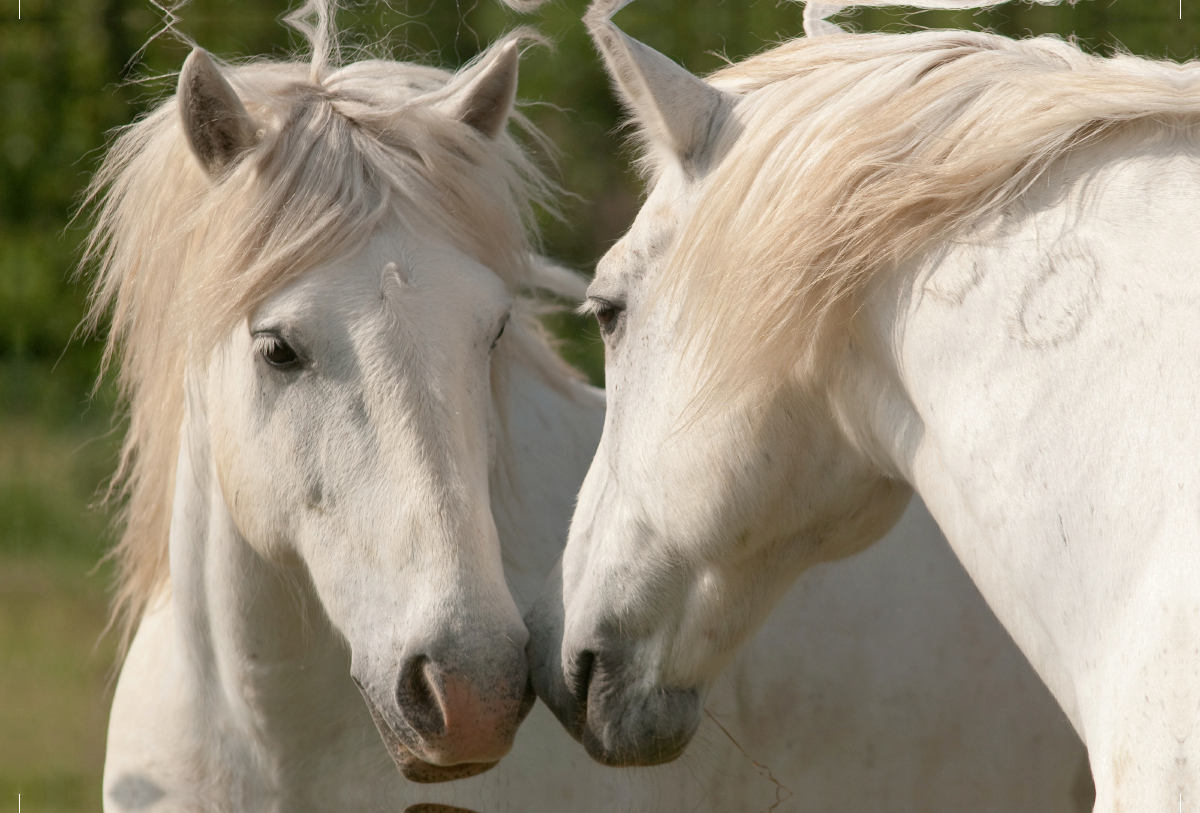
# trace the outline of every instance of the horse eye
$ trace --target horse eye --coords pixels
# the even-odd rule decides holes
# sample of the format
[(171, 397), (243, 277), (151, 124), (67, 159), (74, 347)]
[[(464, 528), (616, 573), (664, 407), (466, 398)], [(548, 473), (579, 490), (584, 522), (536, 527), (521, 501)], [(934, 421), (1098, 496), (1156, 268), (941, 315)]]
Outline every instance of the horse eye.
[(595, 316), (602, 331), (608, 333), (614, 329), (617, 320), (623, 310), (622, 307), (610, 302), (598, 300), (593, 310)]
[(491, 344), (490, 349), (494, 350), (496, 347), (500, 339), (503, 335), (508, 322), (507, 318), (504, 323), (501, 327), (495, 338)]
[(268, 334), (261, 337), (260, 352), (265, 361), (273, 367), (284, 369), (292, 368), (299, 365), (300, 359), (293, 349), (280, 337), (272, 334)]

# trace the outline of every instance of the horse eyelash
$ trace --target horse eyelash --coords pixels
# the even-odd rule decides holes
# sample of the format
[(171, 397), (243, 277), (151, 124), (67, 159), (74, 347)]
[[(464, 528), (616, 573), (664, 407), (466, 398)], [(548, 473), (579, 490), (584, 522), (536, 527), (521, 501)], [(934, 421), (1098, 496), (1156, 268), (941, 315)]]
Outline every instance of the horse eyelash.
[(622, 306), (608, 300), (590, 297), (575, 309), (575, 313), (582, 316), (589, 316), (596, 317), (598, 312), (606, 308), (622, 309)]

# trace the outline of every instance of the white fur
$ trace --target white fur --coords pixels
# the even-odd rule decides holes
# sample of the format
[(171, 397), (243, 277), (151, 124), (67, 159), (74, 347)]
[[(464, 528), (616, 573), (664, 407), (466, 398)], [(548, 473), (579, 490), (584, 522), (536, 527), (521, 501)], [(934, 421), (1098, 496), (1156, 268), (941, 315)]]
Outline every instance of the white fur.
[[(888, 455), (926, 500), (973, 579), (1051, 689), (1087, 744), (1098, 790), (1096, 811), (1186, 809), (1200, 801), (1196, 765), (1200, 757), (1200, 697), (1196, 685), (1200, 628), (1198, 521), (1194, 464), (1200, 441), (1192, 420), (1200, 395), (1200, 378), (1190, 360), (1199, 349), (1192, 316), (1199, 293), (1194, 276), (1200, 241), (1189, 224), (1200, 186), (1200, 153), (1191, 139), (1163, 136), (1147, 125), (1061, 161), (1048, 188), (1039, 190), (1004, 226), (1004, 240), (977, 253), (969, 247), (949, 253), (937, 267), (915, 263), (905, 268), (870, 302), (867, 320), (891, 348), (877, 363), (896, 375), (875, 389), (888, 404), (886, 434), (874, 419), (869, 432), (890, 446)], [(921, 287), (948, 267), (976, 262), (979, 277), (957, 304), (920, 296)], [(896, 425), (923, 429), (893, 434)]]
[[(436, 786), (407, 783), (395, 770), (352, 682), (344, 630), (364, 622), (385, 630), (392, 601), (437, 600), (446, 588), (423, 568), (414, 580), (399, 567), (387, 574), (395, 588), (367, 600), (371, 571), (332, 580), (333, 562), (348, 568), (350, 548), (321, 553), (318, 539), (361, 540), (356, 534), (322, 534), (304, 544), (270, 528), (298, 520), (273, 515), (271, 494), (309, 489), (309, 471), (258, 458), (273, 448), (294, 449), (296, 438), (347, 437), (342, 401), (400, 386), (405, 369), (388, 362), (398, 345), (412, 364), (444, 354), (511, 298), (498, 277), (461, 255), (387, 226), (354, 256), (322, 265), (270, 297), (218, 347), (206, 372), (188, 384), (172, 510), (170, 579), (139, 626), (114, 699), (105, 774), (106, 810), (196, 810), (367, 810), (433, 801), (481, 811), (709, 811), (793, 809), (817, 799), (846, 810), (928, 810), (932, 780), (968, 787), (976, 760), (1021, 758), (1004, 776), (1035, 759), (1042, 768), (982, 810), (1035, 809), (1044, 783), (1065, 800), (1080, 767), (1043, 691), (1001, 633), (917, 506), (889, 546), (885, 544), (850, 567), (814, 573), (790, 596), (788, 609), (746, 649), (709, 697), (710, 711), (692, 752), (669, 767), (621, 772), (595, 765), (540, 705), (522, 727), (512, 753), (485, 775)], [(510, 417), (490, 501), (509, 585), (521, 609), (534, 597), (560, 549), (576, 491), (597, 439), (602, 404), (596, 392), (565, 380), (554, 386), (537, 366), (514, 362), (502, 411)], [(404, 428), (405, 398), (369, 410), (378, 433), (395, 433), (377, 448), (364, 436), (358, 451), (332, 447), (322, 466), (327, 515), (360, 524), (423, 486), (406, 464), (379, 478), (370, 462), (411, 453)], [(284, 320), (325, 358), (381, 362), (361, 380), (350, 366), (282, 386), (252, 353), (251, 328)], [(429, 385), (466, 409), (486, 409), (472, 389), (484, 375), (461, 377), (447, 365), (430, 367)], [(1015, 699), (1041, 713), (1007, 718), (994, 735), (982, 722)], [(947, 691), (988, 698), (972, 727), (968, 711), (942, 701)], [(952, 595), (953, 614), (928, 605), (923, 589)], [(992, 736), (1021, 740), (1029, 750), (995, 754)], [(894, 645), (912, 628), (921, 628), (926, 649)], [(864, 660), (876, 665), (851, 682), (841, 677)], [(985, 664), (993, 684), (979, 687), (974, 675)], [(928, 761), (937, 752), (955, 752), (957, 759)], [(336, 488), (335, 477), (348, 477), (355, 487)], [(261, 543), (277, 536), (284, 552)], [(269, 419), (266, 402), (287, 420)], [(483, 455), (476, 441), (464, 457)], [(886, 754), (909, 754), (902, 766)], [(532, 281), (547, 285), (538, 265)], [(805, 612), (811, 625), (789, 620)]]
[[(553, 589), (538, 604), (565, 615), (562, 634), (531, 628), (536, 649), (549, 639), (554, 667), (590, 691), (572, 701), (588, 713), (623, 708), (624, 733), (657, 696), (712, 686), (719, 671), (800, 573), (861, 550), (885, 533), (914, 489), (925, 500), (972, 578), (1086, 742), (1098, 789), (1095, 811), (1155, 810), (1197, 803), (1196, 641), (1200, 634), (1193, 465), (1200, 441), (1189, 428), (1196, 408), (1193, 267), (1200, 248), (1189, 224), (1200, 186), (1195, 66), (1089, 57), (1061, 40), (1012, 41), (961, 31), (793, 42), (717, 74), (712, 84), (741, 98), (711, 139), (711, 168), (698, 174), (648, 122), (654, 188), (631, 230), (600, 263), (588, 307), (605, 318), (609, 405), (604, 436), (581, 493), (563, 562), (561, 596)], [(1058, 808), (1046, 759), (1018, 735), (990, 746), (1024, 764), (1005, 778), (1000, 761), (972, 754), (970, 784), (930, 783), (926, 810), (1028, 804), (1003, 801), (1006, 787), (1044, 777), (1033, 803)], [(1010, 708), (988, 707), (996, 720), (1029, 713), (1054, 730), (1064, 763), (1080, 755), (1059, 719), (1014, 692)], [(980, 712), (977, 696), (946, 691), (945, 706)], [(662, 63), (628, 54), (645, 80), (653, 88)], [(670, 710), (645, 715), (648, 741)], [(607, 719), (584, 731), (603, 746)], [(865, 661), (845, 673), (848, 682), (873, 667)], [(919, 628), (900, 640), (921, 649)], [(881, 757), (910, 771), (903, 754)]]
[[(670, 317), (646, 302), (677, 217), (686, 216), (692, 193), (685, 172), (666, 169), (632, 228), (603, 260), (589, 294), (626, 303), (626, 320), (608, 340), (606, 366), (610, 402), (604, 437), (581, 494), (563, 564), (568, 617), (579, 635), (615, 610), (628, 626), (644, 624), (640, 614), (653, 607), (653, 647), (647, 679), (669, 686), (708, 685), (707, 709), (729, 708), (723, 696), (731, 676), (744, 680), (734, 736), (797, 795), (779, 810), (913, 811), (1083, 811), (1091, 792), (1086, 755), (1069, 723), (964, 574), (918, 500), (877, 545), (837, 563), (816, 563), (852, 552), (878, 536), (907, 501), (907, 489), (882, 499), (886, 518), (865, 533), (861, 524), (823, 543), (829, 549), (758, 550), (725, 573), (723, 540), (750, 528), (747, 549), (777, 537), (790, 541), (812, 502), (844, 505), (846, 484), (830, 470), (826, 489), (806, 472), (814, 447), (835, 449), (787, 421), (751, 441), (740, 428), (729, 440), (738, 455), (721, 460), (732, 448), (710, 440), (729, 434), (724, 419), (688, 418), (695, 394), (694, 358), (677, 356)], [(663, 573), (675, 562), (695, 562), (695, 581), (676, 597), (665, 590)], [(679, 761), (687, 761), (707, 741), (702, 732)], [(661, 544), (645, 528), (670, 530)], [(765, 626), (745, 644), (744, 637), (760, 623)]]
[[(976, 594), (933, 539), (921, 512), (910, 520), (928, 555), (896, 557), (893, 545), (829, 581), (816, 573), (792, 598), (798, 607), (823, 607), (815, 630), (784, 623), (759, 637), (714, 693), (694, 751), (669, 768), (620, 772), (595, 765), (540, 705), (521, 729), (511, 754), (487, 774), (440, 785), (415, 785), (398, 774), (350, 676), (352, 647), (393, 653), (406, 636), (441, 619), (464, 619), (484, 600), (497, 616), (530, 603), (561, 549), (575, 495), (598, 439), (603, 404), (598, 393), (576, 382), (516, 314), (489, 360), (488, 345), (506, 308), (522, 306), (521, 289), (538, 286), (569, 297), (580, 292), (574, 276), (524, 252), (502, 251), (498, 268), (482, 265), (478, 253), (383, 212), (363, 243), (309, 267), (281, 268), (252, 284), (214, 265), (198, 267), (188, 233), (169, 226), (211, 216), (234, 237), (243, 223), (222, 210), (236, 204), (194, 164), (169, 106), (130, 133), (104, 177), (121, 189), (105, 212), (112, 260), (103, 279), (117, 302), (117, 334), (135, 345), (122, 357), (139, 421), (131, 435), (136, 450), (160, 449), (137, 481), (148, 518), (128, 535), (136, 607), (145, 605), (114, 696), (104, 780), (106, 811), (374, 810), (433, 801), (490, 812), (765, 810), (794, 790), (780, 811), (820, 791), (846, 809), (922, 810), (929, 775), (970, 775), (965, 763), (916, 763), (901, 788), (890, 768), (866, 790), (852, 778), (877, 771), (876, 750), (912, 750), (908, 717), (959, 715), (939, 702), (946, 686), (975, 684), (950, 665), (932, 682), (927, 653), (895, 650), (892, 643), (904, 628), (921, 625), (935, 650), (968, 646), (1002, 676), (993, 703), (1015, 691), (1049, 708), (1020, 659), (990, 643), (999, 640)], [(486, 163), (486, 146), (430, 116), (418, 99), (449, 81), (438, 72), (377, 63), (347, 67), (323, 80), (347, 94), (335, 102), (370, 120), (359, 78), (399, 97), (407, 112)], [(316, 363), (297, 377), (265, 366), (253, 332), (280, 326)], [(304, 69), (259, 65), (233, 73), (256, 115), (278, 102), (263, 87), (306, 82)], [(959, 615), (930, 615), (908, 583), (955, 592)], [(323, 250), (345, 224), (311, 236), (303, 223), (286, 223), (277, 238)], [(909, 612), (889, 611), (892, 627), (868, 623), (869, 604), (841, 601), (846, 594), (863, 594), (890, 608), (908, 600)], [(1053, 729), (1034, 749), (1056, 767), (1061, 797), (1079, 766), (1057, 762)], [(428, 448), (465, 473), (460, 492), (446, 496)], [(922, 740), (926, 749), (987, 752), (986, 737)], [(844, 744), (815, 752), (789, 732), (817, 726)], [(850, 684), (839, 677), (863, 657), (879, 664), (879, 679)], [(474, 228), (494, 246), (528, 248), (521, 234)], [(796, 698), (790, 675), (811, 674), (821, 696)], [(238, 317), (226, 313), (237, 282), (251, 307)], [(853, 629), (854, 648), (819, 632)], [(806, 712), (816, 701), (838, 711), (816, 720)], [(436, 509), (468, 530), (446, 534)], [(154, 534), (158, 510), (169, 518), (169, 535)], [(419, 86), (410, 99), (396, 73)], [(921, 579), (888, 579), (908, 567)], [(1025, 785), (1012, 785), (1018, 799), (1033, 798)], [(157, 309), (189, 317), (169, 324)], [(219, 240), (201, 258), (222, 258)], [(139, 242), (158, 227), (158, 243)], [(421, 132), (409, 142), (428, 150)], [(209, 323), (233, 320), (222, 333)]]

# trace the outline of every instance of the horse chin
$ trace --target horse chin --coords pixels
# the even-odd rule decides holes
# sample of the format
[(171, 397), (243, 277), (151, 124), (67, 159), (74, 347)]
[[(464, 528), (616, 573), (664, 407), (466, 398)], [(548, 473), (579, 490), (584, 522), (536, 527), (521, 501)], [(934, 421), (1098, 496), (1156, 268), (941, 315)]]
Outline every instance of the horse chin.
[(589, 756), (596, 761), (610, 767), (652, 766), (672, 761), (681, 755), (693, 737), (700, 721), (701, 694), (698, 690), (660, 689), (638, 698), (623, 698), (614, 703), (601, 692), (589, 692), (587, 716), (581, 739)]
[(466, 778), (486, 772), (495, 766), (498, 762), (482, 763), (465, 763), (449, 766), (438, 766), (421, 760), (405, 749), (398, 753), (389, 747), (388, 751), (403, 776), (410, 781), (427, 784), (443, 782)]
[(495, 766), (498, 762), (468, 762), (445, 766), (433, 764), (418, 757), (400, 738), (379, 712), (373, 701), (364, 692), (363, 696), (373, 720), (389, 755), (402, 775), (410, 781), (427, 784), (443, 782), (466, 778), (486, 772)]

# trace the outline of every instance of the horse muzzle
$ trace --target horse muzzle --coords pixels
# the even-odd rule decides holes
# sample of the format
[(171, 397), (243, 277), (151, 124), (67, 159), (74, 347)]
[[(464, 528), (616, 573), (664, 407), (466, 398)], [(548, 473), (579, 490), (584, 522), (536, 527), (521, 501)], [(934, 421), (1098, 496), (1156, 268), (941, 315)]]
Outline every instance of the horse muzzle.
[(512, 662), (486, 676), (448, 667), (423, 654), (404, 659), (397, 679), (384, 694), (372, 691), (369, 683), (354, 677), (390, 756), (405, 777), (416, 782), (441, 782), (476, 775), (493, 767), (511, 748), (516, 731), (536, 700), (521, 650), (514, 650)]
[(633, 672), (627, 647), (618, 643), (575, 649), (564, 645), (561, 591), (549, 590), (534, 604), (525, 620), (531, 635), (526, 649), (533, 688), (573, 737), (581, 742), (593, 760), (609, 766), (647, 766), (670, 762), (683, 752), (699, 725), (702, 705), (700, 690), (653, 686), (649, 688)]

